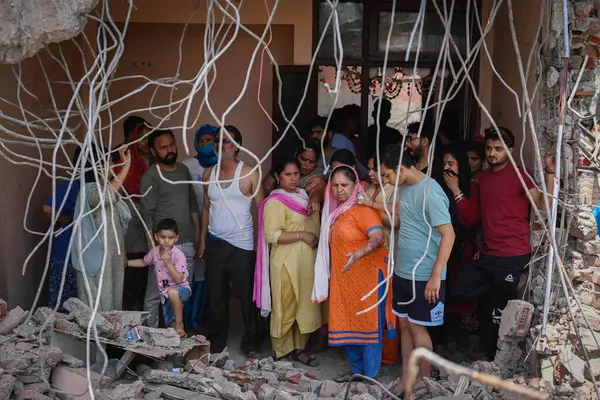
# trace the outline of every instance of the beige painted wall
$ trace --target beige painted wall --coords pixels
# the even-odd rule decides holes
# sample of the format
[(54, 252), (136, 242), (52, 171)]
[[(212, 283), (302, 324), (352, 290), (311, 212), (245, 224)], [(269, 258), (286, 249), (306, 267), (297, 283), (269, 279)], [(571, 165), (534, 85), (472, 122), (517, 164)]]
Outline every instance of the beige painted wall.
[[(37, 167), (15, 165), (4, 158), (9, 152), (2, 147), (0, 161), (0, 213), (2, 217), (4, 229), (0, 230), (0, 297), (8, 301), (10, 309), (17, 305), (29, 308), (34, 298), (44, 268), (47, 245), (40, 248), (29, 263), (26, 275), (22, 276), (21, 272), (25, 259), (40, 240), (39, 236), (29, 233), (25, 230), (23, 221), (26, 211), (25, 225), (29, 230), (44, 232), (47, 228), (49, 220), (40, 211), (45, 198), (51, 194), (51, 180), (44, 174), (36, 185)], [(41, 118), (56, 116), (53, 112), (52, 98), (38, 60), (34, 57), (21, 63), (21, 82), (26, 89), (34, 93), (37, 99), (29, 95), (21, 87), (21, 97), (23, 108)], [(17, 103), (18, 99), (18, 84), (12, 72), (13, 66), (0, 64), (0, 98)], [(70, 99), (72, 92), (71, 87), (62, 83), (52, 83), (51, 87), (58, 109), (65, 109)], [(44, 50), (40, 58), (51, 80), (66, 80), (66, 75)], [(62, 45), (64, 55), (73, 68), (70, 72), (79, 76), (80, 59), (76, 49), (69, 41)], [(26, 157), (39, 158), (37, 148), (20, 145), (6, 145), (9, 149)], [(0, 108), (2, 113), (18, 119), (24, 119), (20, 111), (15, 107), (2, 102)], [(0, 118), (2, 126), (17, 133), (29, 136), (33, 135), (25, 129)], [(34, 130), (33, 134), (40, 138), (48, 138), (50, 133), (40, 130)], [(45, 161), (51, 161), (51, 150), (43, 150), (42, 156)], [(55, 55), (59, 57), (58, 46), (54, 45), (49, 48)], [(0, 132), (2, 139), (12, 139), (8, 134)], [(28, 197), (33, 189), (30, 205), (27, 209)], [(63, 155), (59, 159), (61, 165), (65, 163)], [(24, 161), (17, 157), (11, 156), (15, 160)], [(72, 147), (67, 149), (72, 156)], [(55, 128), (57, 123), (51, 123)], [(18, 71), (18, 66), (13, 67)]]
[[(179, 43), (183, 24), (163, 24), (133, 23), (129, 26), (125, 44), (125, 50), (116, 76), (144, 75), (152, 79), (175, 76), (179, 55)], [(217, 77), (209, 95), (210, 106), (219, 118), (241, 92), (255, 42), (251, 36), (241, 32), (232, 45), (216, 63)], [(260, 51), (251, 70), (247, 89), (241, 100), (224, 121), (237, 126), (243, 134), (245, 148), (262, 157), (271, 148), (271, 127), (269, 119), (261, 109), (258, 100)], [(203, 49), (204, 25), (190, 25), (183, 46), (183, 55), (180, 79), (192, 79), (203, 64)], [(152, 86), (114, 106), (111, 110), (113, 117), (117, 118), (133, 110), (170, 104), (171, 89), (159, 88), (151, 100), (154, 90)], [(273, 26), (273, 39), (270, 48), (279, 63), (286, 66), (293, 62), (294, 53), (292, 44), (294, 35), (293, 26)], [(195, 129), (205, 122), (218, 125), (205, 106), (195, 125), (194, 121), (205, 93), (201, 90), (194, 98), (188, 126), (195, 126), (186, 135), (191, 154), (195, 155), (193, 140)], [(265, 55), (260, 90), (260, 99), (267, 113), (271, 114), (272, 104), (272, 66)], [(137, 88), (143, 83), (141, 79), (123, 81), (112, 86), (109, 94), (112, 99), (117, 99)], [(168, 127), (183, 125), (185, 105), (162, 124)], [(182, 99), (190, 93), (191, 86), (186, 84), (173, 93), (173, 100)], [(180, 159), (186, 157), (181, 129), (176, 129)], [(148, 112), (134, 112), (155, 124), (160, 120)], [(122, 139), (122, 123), (118, 122), (113, 134)], [(154, 112), (162, 118), (170, 113), (166, 108)], [(263, 30), (262, 26), (250, 26), (254, 33)], [(136, 66), (138, 62), (150, 63), (149, 67)], [(263, 171), (267, 171), (270, 166), (269, 162), (263, 164)], [(242, 155), (243, 161), (250, 161), (250, 157)], [(153, 43), (150, 48), (146, 43)], [(108, 131), (104, 136), (108, 139)]]
[[(486, 68), (484, 60), (482, 62), (480, 88), (486, 99), (490, 113), (498, 125), (506, 126), (515, 134), (516, 146), (513, 154), (517, 162), (525, 166), (529, 171), (533, 172), (534, 147), (531, 138), (531, 132), (527, 124), (524, 130), (522, 120), (518, 115), (515, 98), (496, 76), (492, 76), (491, 70)], [(494, 26), (493, 33), (493, 60), (495, 67), (507, 83), (523, 98), (523, 91), (514, 47), (509, 26), (507, 2), (504, 2), (499, 11)], [(536, 33), (541, 7), (541, 0), (533, 0), (524, 2), (512, 2), (519, 48), (524, 68), (526, 68), (528, 56), (536, 40)], [(531, 98), (535, 83), (534, 68), (532, 68), (528, 82), (528, 89)], [(490, 122), (482, 113), (481, 124), (482, 129), (490, 126)], [(525, 137), (523, 157), (518, 153)], [(485, 0), (484, 9), (489, 9), (490, 0)], [(535, 101), (532, 108), (535, 122)], [(489, 84), (486, 82), (491, 82), (491, 91)]]
[[(272, 24), (281, 25), (292, 25), (294, 33), (293, 46), (293, 61), (287, 64), (304, 65), (309, 65), (312, 53), (312, 36), (313, 0), (280, 0), (278, 7), (273, 17)], [(193, 24), (206, 24), (206, 1), (188, 0), (177, 0), (176, 2), (160, 0), (144, 0), (135, 2), (135, 9), (131, 14), (131, 22), (186, 23), (195, 7), (198, 3), (198, 8), (189, 23)], [(243, 0), (240, 15), (241, 22), (248, 25), (263, 25), (267, 22), (268, 18), (265, 2), (269, 5), (269, 10), (273, 10), (274, 0)], [(124, 21), (128, 11), (128, 3), (121, 0), (110, 0), (111, 15), (118, 21)], [(215, 12), (217, 24), (222, 20), (222, 16)], [(232, 2), (239, 4), (242, 0), (237, 0)], [(229, 18), (224, 23), (230, 23)], [(264, 28), (260, 30), (260, 37)]]

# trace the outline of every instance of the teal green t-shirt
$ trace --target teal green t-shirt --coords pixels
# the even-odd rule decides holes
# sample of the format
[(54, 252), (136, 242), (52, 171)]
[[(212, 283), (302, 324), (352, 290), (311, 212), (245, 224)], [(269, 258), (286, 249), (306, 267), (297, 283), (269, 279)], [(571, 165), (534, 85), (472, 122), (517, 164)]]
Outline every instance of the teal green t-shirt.
[[(428, 281), (430, 277), (437, 255), (441, 239), (441, 235), (436, 227), (451, 223), (448, 198), (438, 183), (434, 180), (424, 175), (420, 181), (413, 185), (402, 184), (399, 191), (400, 201), (399, 213), (400, 217), (399, 240), (395, 264), (395, 274), (403, 278), (412, 280), (412, 271), (419, 262), (415, 272), (415, 281)], [(446, 267), (442, 273), (442, 280), (446, 279)], [(430, 234), (429, 246), (426, 245)]]

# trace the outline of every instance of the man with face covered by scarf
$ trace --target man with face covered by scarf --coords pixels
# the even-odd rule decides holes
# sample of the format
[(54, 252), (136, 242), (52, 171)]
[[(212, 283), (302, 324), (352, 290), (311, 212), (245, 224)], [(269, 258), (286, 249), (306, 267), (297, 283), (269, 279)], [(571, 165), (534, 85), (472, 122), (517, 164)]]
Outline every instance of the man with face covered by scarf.
[[(215, 145), (214, 141), (218, 128), (209, 124), (204, 124), (196, 131), (194, 139), (194, 144), (197, 154), (195, 157), (189, 157), (181, 162), (189, 169), (193, 181), (201, 182), (204, 171), (217, 163), (218, 157), (215, 153)], [(205, 272), (204, 260), (197, 259), (195, 273), (192, 285), (192, 295), (186, 304), (186, 308), (184, 316), (187, 330), (196, 328), (200, 325), (206, 306)], [(194, 188), (199, 210), (202, 210), (204, 199), (204, 185), (196, 184)]]
[[(192, 184), (175, 184), (175, 182), (189, 182), (193, 180), (189, 170), (185, 165), (177, 162), (177, 147), (173, 133), (169, 130), (156, 130), (149, 135), (148, 146), (157, 163), (145, 172), (142, 178), (140, 192), (144, 195), (141, 199), (141, 213), (148, 230), (148, 250), (154, 247), (151, 233), (159, 221), (169, 218), (174, 219), (179, 228), (179, 236), (176, 245), (185, 255), (190, 279), (194, 276), (196, 248), (199, 242), (200, 228), (200, 219), (198, 205)], [(149, 267), (148, 280), (143, 310), (150, 311), (149, 326), (158, 327), (160, 297), (155, 274), (153, 267)]]

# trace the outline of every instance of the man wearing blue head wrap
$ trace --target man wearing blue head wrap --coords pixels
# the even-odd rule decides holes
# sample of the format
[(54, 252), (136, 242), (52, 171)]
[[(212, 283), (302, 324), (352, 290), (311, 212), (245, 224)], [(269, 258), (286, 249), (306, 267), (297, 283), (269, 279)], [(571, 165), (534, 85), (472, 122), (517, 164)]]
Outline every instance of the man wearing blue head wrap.
[[(198, 155), (183, 160), (183, 164), (187, 166), (194, 181), (202, 181), (202, 177), (204, 170), (216, 164), (218, 159), (215, 153), (214, 144), (217, 128), (209, 124), (204, 124), (196, 131), (194, 139), (194, 146)], [(187, 329), (192, 329), (197, 328), (206, 307), (206, 291), (204, 287), (204, 274), (205, 268), (203, 260), (197, 260), (192, 285), (192, 298), (187, 302), (185, 310), (185, 324)], [(202, 209), (204, 200), (204, 185), (195, 184), (193, 186), (199, 208)]]

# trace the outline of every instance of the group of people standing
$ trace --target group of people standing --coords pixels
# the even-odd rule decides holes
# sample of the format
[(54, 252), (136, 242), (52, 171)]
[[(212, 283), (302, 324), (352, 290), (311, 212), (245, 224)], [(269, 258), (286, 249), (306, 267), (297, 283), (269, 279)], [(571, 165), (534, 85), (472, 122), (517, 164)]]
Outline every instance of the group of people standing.
[[(72, 254), (68, 263), (69, 233), (63, 233), (53, 240), (50, 281), (50, 306), (60, 306), (62, 301), (74, 295), (87, 302), (95, 301), (101, 284), (100, 310), (143, 309), (150, 312), (149, 324), (158, 327), (161, 309), (165, 323), (173, 325), (182, 336), (201, 325), (210, 340), (212, 353), (225, 349), (229, 325), (229, 296), (240, 298), (245, 330), (240, 347), (250, 356), (257, 356), (263, 337), (261, 324), (270, 316), (270, 338), (276, 358), (289, 357), (311, 366), (319, 365), (313, 353), (325, 339), (330, 346), (343, 346), (353, 372), (376, 378), (382, 361), (384, 341), (399, 336), (403, 366), (414, 347), (432, 348), (462, 326), (461, 316), (477, 314), (486, 357), (493, 359), (500, 313), (507, 301), (517, 296), (518, 281), (529, 261), (529, 200), (516, 172), (520, 172), (535, 205), (543, 209), (548, 201), (525, 172), (510, 165), (508, 157), (514, 146), (514, 135), (505, 128), (487, 130), (483, 141), (435, 147), (433, 130), (427, 122), (409, 126), (405, 138), (388, 128), (379, 163), (373, 153), (364, 167), (357, 159), (348, 120), (354, 114), (340, 113), (326, 132), (324, 118), (318, 117), (311, 121), (305, 141), (291, 157), (280, 157), (262, 183), (256, 170), (237, 158), (244, 139), (236, 126), (201, 126), (194, 139), (197, 156), (177, 163), (177, 143), (172, 131), (155, 129), (138, 116), (125, 120), (125, 143), (117, 148), (108, 174), (101, 175), (87, 167), (82, 191), (78, 179), (62, 184), (46, 203), (43, 211), (56, 217), (56, 229), (68, 228), (81, 210), (91, 210), (91, 229), (106, 226), (108, 239), (100, 242), (106, 261), (104, 273), (79, 265), (78, 246), (71, 246)], [(552, 158), (546, 157), (547, 186), (551, 192), (554, 169)], [(90, 166), (96, 158), (77, 154), (74, 161)], [(258, 210), (256, 244), (251, 210), (253, 202)], [(429, 376), (429, 364), (421, 361), (419, 376)], [(66, 270), (66, 279), (59, 304), (58, 287)], [(440, 333), (446, 317), (452, 329)]]

